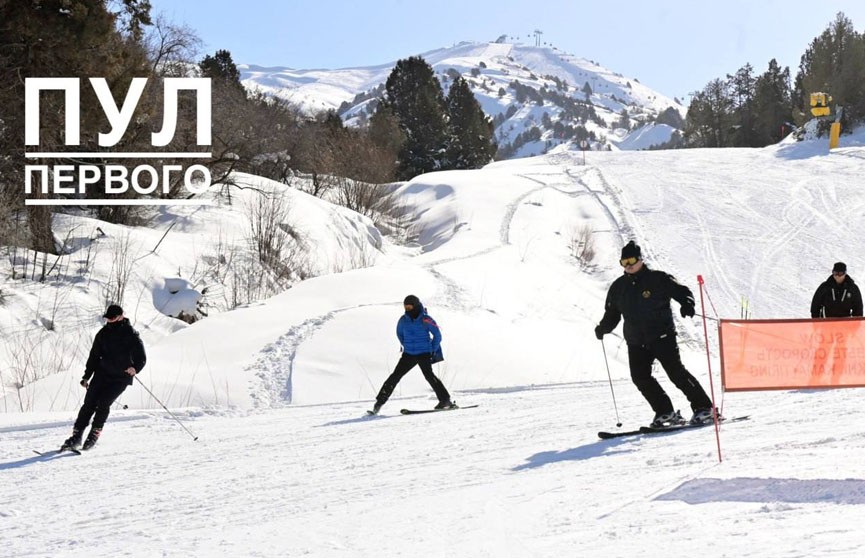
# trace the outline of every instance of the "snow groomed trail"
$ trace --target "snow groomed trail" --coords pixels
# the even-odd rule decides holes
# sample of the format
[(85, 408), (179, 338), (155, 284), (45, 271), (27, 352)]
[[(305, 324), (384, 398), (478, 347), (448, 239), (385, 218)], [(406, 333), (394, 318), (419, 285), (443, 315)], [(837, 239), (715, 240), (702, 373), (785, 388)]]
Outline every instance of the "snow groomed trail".
[[(0, 517), (4, 533), (0, 546), (3, 556), (516, 556), (546, 556), (590, 552), (605, 556), (634, 556), (663, 541), (668, 552), (679, 554), (710, 544), (714, 555), (747, 557), (824, 555), (847, 556), (861, 545), (857, 529), (850, 529), (865, 501), (865, 481), (855, 479), (865, 455), (865, 435), (853, 424), (843, 422), (843, 407), (855, 408), (855, 392), (831, 393), (737, 394), (726, 403), (731, 413), (752, 412), (753, 420), (721, 428), (725, 461), (718, 465), (712, 428), (663, 436), (598, 441), (596, 432), (615, 423), (606, 382), (455, 392), (455, 400), (480, 407), (453, 412), (401, 417), (398, 409), (433, 407), (433, 399), (420, 397), (390, 400), (379, 417), (363, 417), (367, 402), (305, 406), (251, 413), (194, 413), (180, 416), (200, 440), (194, 443), (171, 419), (156, 413), (110, 422), (98, 446), (80, 456), (38, 457), (31, 450), (52, 448), (68, 434), (58, 419), (39, 430), (34, 424), (6, 430), (0, 452)], [(615, 383), (625, 429), (639, 425), (650, 413), (628, 382)], [(817, 405), (837, 418), (830, 436), (822, 422), (785, 420), (804, 404)]]

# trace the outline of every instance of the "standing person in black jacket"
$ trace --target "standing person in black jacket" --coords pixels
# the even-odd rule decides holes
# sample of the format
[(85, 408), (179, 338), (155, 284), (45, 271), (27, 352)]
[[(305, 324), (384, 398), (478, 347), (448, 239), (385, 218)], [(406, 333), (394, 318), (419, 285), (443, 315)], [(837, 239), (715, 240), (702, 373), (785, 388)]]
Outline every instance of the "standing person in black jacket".
[(683, 318), (695, 316), (694, 298), (691, 291), (665, 272), (650, 270), (642, 260), (640, 247), (631, 241), (622, 249), (620, 263), (624, 269), (624, 274), (613, 282), (607, 294), (604, 317), (595, 329), (595, 336), (600, 340), (614, 329), (622, 317), (624, 318), (624, 336), (627, 346), (632, 381), (649, 403), (656, 414), (651, 425), (657, 427), (685, 423), (679, 412), (675, 411), (670, 398), (652, 375), (652, 364), (656, 359), (660, 362), (673, 384), (685, 394), (693, 411), (691, 424), (701, 424), (713, 420), (713, 407), (710, 399), (699, 383), (683, 365), (678, 349), (670, 302), (673, 298), (681, 305), (680, 312)]
[(863, 302), (860, 290), (851, 277), (847, 273), (847, 265), (842, 262), (838, 262), (833, 265), (832, 275), (819, 285), (813, 297), (811, 305), (811, 318), (817, 318), (863, 316)]
[(63, 447), (77, 448), (81, 445), (83, 433), (93, 416), (93, 422), (89, 433), (82, 449), (90, 449), (98, 440), (113, 403), (133, 381), (133, 377), (142, 370), (146, 362), (145, 350), (138, 333), (123, 315), (123, 309), (117, 305), (109, 305), (103, 317), (108, 321), (96, 335), (87, 361), (84, 375), (80, 383), (87, 391), (84, 401), (74, 425), (71, 437), (64, 442)]

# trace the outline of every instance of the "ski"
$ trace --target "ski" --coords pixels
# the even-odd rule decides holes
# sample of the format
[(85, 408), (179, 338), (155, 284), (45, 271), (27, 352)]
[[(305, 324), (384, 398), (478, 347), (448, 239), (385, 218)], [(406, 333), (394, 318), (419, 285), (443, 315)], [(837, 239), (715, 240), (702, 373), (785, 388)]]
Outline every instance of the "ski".
[[(713, 425), (715, 421), (710, 421), (706, 423), (694, 424), (687, 423), (680, 425), (674, 425), (667, 427), (656, 428), (649, 426), (645, 426), (640, 428), (641, 433), (646, 434), (651, 434), (668, 432), (672, 432), (696, 428), (700, 428)], [(727, 418), (721, 420), (722, 425), (727, 423), (738, 422), (751, 419), (749, 415), (746, 415), (727, 419)]]
[(53, 450), (46, 452), (42, 452), (35, 450), (33, 450), (36, 454), (44, 457), (48, 457), (62, 453), (68, 451), (76, 455), (81, 455), (81, 451), (73, 448), (67, 447), (62, 447), (57, 450)]
[[(657, 428), (649, 426), (643, 426), (636, 430), (616, 432), (608, 432), (602, 431), (597, 433), (600, 439), (609, 439), (621, 437), (658, 434), (677, 432), (679, 431), (706, 427), (715, 424), (712, 420), (710, 422), (701, 424), (691, 424), (687, 423), (679, 425), (673, 425), (665, 427)], [(750, 419), (749, 415), (726, 419), (722, 419), (721, 424), (745, 421)]]
[(404, 415), (422, 414), (429, 413), (433, 413), (463, 409), (475, 408), (479, 405), (470, 405), (468, 406), (457, 406), (449, 408), (443, 409), (412, 410), (408, 409), (401, 409), (400, 413)]
[(642, 430), (638, 429), (636, 430), (613, 432), (602, 431), (598, 432), (598, 437), (605, 440), (609, 439), (621, 437), (634, 436), (642, 434)]

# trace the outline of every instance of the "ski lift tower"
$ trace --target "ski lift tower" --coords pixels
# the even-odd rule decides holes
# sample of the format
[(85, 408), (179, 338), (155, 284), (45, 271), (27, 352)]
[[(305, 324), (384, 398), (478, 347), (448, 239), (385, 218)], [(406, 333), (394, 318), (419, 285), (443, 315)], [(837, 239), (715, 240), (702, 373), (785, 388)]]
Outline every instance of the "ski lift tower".
[(537, 29), (533, 32), (535, 39), (535, 46), (540, 46), (541, 44), (541, 40), (540, 38), (543, 33), (541, 30)]

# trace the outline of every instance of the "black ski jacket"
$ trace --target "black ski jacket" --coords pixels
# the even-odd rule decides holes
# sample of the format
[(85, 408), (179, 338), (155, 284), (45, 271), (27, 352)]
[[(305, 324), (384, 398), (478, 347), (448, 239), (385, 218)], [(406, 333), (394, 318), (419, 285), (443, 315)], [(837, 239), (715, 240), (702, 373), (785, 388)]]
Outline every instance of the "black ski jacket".
[(143, 344), (137, 331), (131, 325), (127, 318), (117, 322), (105, 324), (96, 335), (87, 362), (83, 379), (88, 380), (95, 374), (94, 381), (107, 382), (118, 382), (122, 381), (129, 385), (133, 384), (133, 378), (124, 371), (131, 366), (135, 368), (136, 373), (140, 373), (146, 362), (146, 356)]
[(689, 288), (680, 284), (670, 275), (661, 271), (650, 270), (645, 263), (637, 274), (625, 274), (613, 282), (606, 297), (605, 313), (599, 325), (601, 332), (610, 333), (617, 325), (620, 318), (624, 318), (624, 338), (629, 345), (646, 346), (665, 335), (676, 335), (670, 303), (671, 298), (677, 300), (682, 306), (694, 308), (693, 294)]
[(811, 303), (811, 318), (863, 316), (863, 301), (859, 288), (848, 274), (840, 285), (831, 276), (817, 288)]

